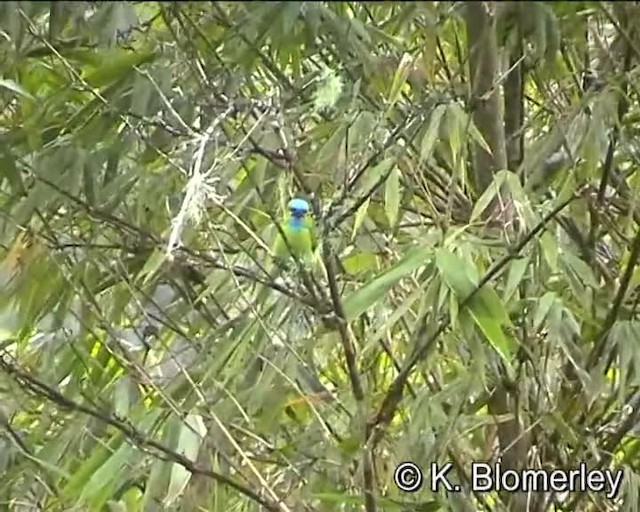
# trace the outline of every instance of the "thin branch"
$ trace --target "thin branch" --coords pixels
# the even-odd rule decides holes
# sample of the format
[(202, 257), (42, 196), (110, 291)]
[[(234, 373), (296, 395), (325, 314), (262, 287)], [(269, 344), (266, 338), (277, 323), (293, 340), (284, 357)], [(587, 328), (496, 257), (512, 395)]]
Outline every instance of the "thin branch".
[[(403, 365), (402, 369), (388, 389), (377, 412), (369, 424), (369, 432), (373, 440), (373, 444), (377, 444), (382, 435), (382, 431), (391, 421), (402, 399), (404, 388), (416, 364), (428, 354), (438, 338), (448, 328), (450, 319), (447, 314), (439, 323), (434, 332), (429, 338), (425, 339), (427, 326), (423, 319), (415, 337), (415, 350)], [(501, 272), (511, 260), (515, 259), (523, 248), (540, 233), (545, 229), (546, 225), (575, 200), (582, 196), (585, 187), (558, 205), (550, 212), (530, 231), (523, 237), (521, 241), (500, 259), (490, 267), (471, 294), (461, 301), (460, 308), (465, 307), (484, 285), (488, 283)]]
[(17, 384), (27, 392), (53, 403), (62, 408), (79, 412), (96, 419), (101, 422), (110, 425), (125, 435), (128, 440), (132, 445), (142, 449), (149, 449), (157, 455), (162, 455), (164, 459), (176, 463), (191, 473), (205, 476), (234, 489), (264, 507), (271, 512), (288, 512), (289, 509), (280, 498), (276, 501), (266, 500), (249, 488), (224, 475), (197, 465), (185, 456), (148, 437), (146, 433), (138, 429), (128, 422), (105, 412), (101, 412), (69, 399), (59, 392), (8, 361), (6, 353), (0, 356), (0, 369), (13, 378)]

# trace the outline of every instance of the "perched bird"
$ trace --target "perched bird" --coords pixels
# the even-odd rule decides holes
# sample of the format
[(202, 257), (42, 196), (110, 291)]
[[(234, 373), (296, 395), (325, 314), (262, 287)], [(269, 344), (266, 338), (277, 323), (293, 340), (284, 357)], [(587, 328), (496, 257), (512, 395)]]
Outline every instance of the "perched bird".
[(299, 260), (303, 264), (308, 265), (312, 263), (314, 252), (317, 245), (314, 220), (311, 216), (310, 205), (305, 199), (293, 198), (288, 205), (288, 214), (280, 227), (282, 232), (278, 231), (274, 245), (273, 250), (276, 257), (280, 263), (286, 263), (292, 256)]
[[(316, 244), (315, 224), (311, 214), (311, 209), (309, 203), (303, 199), (295, 198), (288, 203), (288, 212), (276, 232), (271, 251), (274, 257), (268, 259), (264, 269), (271, 281), (278, 282), (283, 272), (287, 273), (292, 267), (293, 259), (297, 260), (306, 270), (313, 272), (323, 269), (322, 261), (315, 255)], [(263, 303), (267, 296), (271, 294), (271, 287), (260, 285), (256, 297), (257, 302)]]
[[(268, 375), (274, 375), (274, 368), (292, 365), (297, 374), (295, 378), (304, 393), (321, 394), (329, 393), (318, 377), (313, 358), (313, 346), (301, 345), (301, 341), (310, 339), (314, 324), (304, 305), (294, 298), (285, 293), (275, 293), (271, 287), (259, 282), (255, 299), (256, 321), (256, 332), (259, 332), (261, 341), (253, 345), (255, 350), (260, 350), (261, 356), (251, 368), (251, 374), (247, 373), (247, 386), (254, 386), (262, 372)], [(302, 280), (306, 288), (313, 280), (308, 278), (311, 273), (318, 277), (318, 272), (323, 270), (322, 260), (316, 255), (317, 242), (314, 221), (309, 203), (305, 199), (295, 198), (288, 203), (288, 211), (276, 232), (272, 250), (274, 258), (267, 261), (266, 270), (269, 275), (269, 280), (282, 286), (279, 282), (281, 276), (294, 278), (293, 285), (289, 284), (284, 288), (295, 288), (296, 282)], [(294, 259), (300, 263), (305, 274), (301, 279), (295, 279), (296, 275), (288, 276)], [(305, 293), (300, 287), (294, 291)], [(265, 365), (262, 361), (269, 361), (271, 365)]]

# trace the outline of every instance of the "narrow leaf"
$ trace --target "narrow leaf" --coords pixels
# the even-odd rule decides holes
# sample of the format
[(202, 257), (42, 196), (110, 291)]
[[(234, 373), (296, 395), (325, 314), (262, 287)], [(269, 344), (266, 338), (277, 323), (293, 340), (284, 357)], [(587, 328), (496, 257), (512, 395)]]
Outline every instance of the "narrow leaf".
[(352, 235), (352, 240), (356, 235), (363, 223), (367, 214), (368, 209), (370, 202), (370, 198), (367, 198), (364, 202), (358, 209), (355, 215), (353, 228)]
[(503, 296), (503, 301), (506, 303), (511, 299), (513, 294), (523, 279), (531, 258), (529, 255), (521, 258), (517, 258), (511, 261), (509, 265), (509, 272)]
[[(201, 416), (191, 413), (187, 417), (180, 429), (176, 451), (184, 456), (191, 461), (195, 463), (200, 447), (201, 443), (207, 431)], [(169, 487), (164, 503), (167, 507), (176, 500), (183, 492), (192, 474), (180, 464), (174, 464), (171, 471)]]
[(21, 86), (13, 80), (9, 79), (0, 79), (0, 87), (6, 89), (24, 97), (31, 99), (35, 98)]
[(386, 295), (393, 286), (404, 277), (429, 262), (432, 254), (431, 246), (424, 246), (412, 249), (398, 262), (393, 266), (376, 277), (371, 281), (346, 297), (343, 303), (344, 312), (348, 321), (358, 317), (379, 300)]
[(507, 178), (506, 171), (497, 172), (492, 182), (482, 194), (476, 203), (471, 214), (469, 223), (473, 223), (487, 208), (495, 197), (500, 193), (500, 189)]
[(468, 275), (465, 270), (466, 265), (462, 259), (445, 248), (441, 248), (436, 253), (436, 265), (442, 276), (444, 281), (454, 293), (458, 296), (459, 300), (463, 300), (471, 294), (475, 288), (475, 284)]
[(393, 78), (388, 98), (388, 104), (387, 111), (389, 111), (398, 100), (401, 94), (402, 88), (405, 84), (411, 68), (413, 64), (413, 60), (410, 55), (404, 54), (401, 59)]
[(435, 143), (438, 136), (441, 122), (446, 109), (446, 105), (441, 104), (434, 109), (430, 117), (429, 125), (421, 142), (420, 154), (421, 160), (428, 160), (432, 155)]
[(385, 212), (389, 221), (390, 226), (394, 226), (398, 218), (400, 195), (400, 176), (398, 168), (396, 166), (391, 172), (386, 182), (385, 193)]

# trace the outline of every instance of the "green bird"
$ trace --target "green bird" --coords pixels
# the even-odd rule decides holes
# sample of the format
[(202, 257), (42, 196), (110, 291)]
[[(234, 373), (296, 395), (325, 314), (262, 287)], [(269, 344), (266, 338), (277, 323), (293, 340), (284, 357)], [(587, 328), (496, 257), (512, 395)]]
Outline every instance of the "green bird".
[[(319, 260), (315, 256), (316, 243), (315, 224), (311, 216), (309, 203), (303, 199), (295, 198), (288, 203), (288, 212), (276, 233), (276, 237), (272, 247), (273, 258), (268, 259), (265, 270), (272, 280), (276, 278), (284, 271), (291, 267), (294, 257), (308, 270), (315, 271), (319, 264)], [(260, 286), (256, 297), (258, 302), (262, 303), (271, 292), (269, 287)]]
[(296, 257), (303, 265), (310, 265), (313, 261), (314, 254), (317, 244), (314, 221), (310, 213), (310, 205), (305, 199), (293, 198), (288, 205), (288, 214), (280, 227), (282, 232), (278, 231), (276, 239), (273, 247), (273, 252), (280, 263), (285, 263), (292, 257)]

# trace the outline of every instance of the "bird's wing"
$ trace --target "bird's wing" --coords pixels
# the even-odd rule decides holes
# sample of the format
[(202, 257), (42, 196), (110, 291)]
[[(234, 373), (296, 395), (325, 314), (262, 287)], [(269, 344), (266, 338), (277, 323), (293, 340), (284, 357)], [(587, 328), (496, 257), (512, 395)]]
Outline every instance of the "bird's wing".
[(315, 250), (317, 246), (317, 239), (316, 235), (315, 222), (312, 216), (308, 215), (305, 219), (304, 225), (308, 230), (311, 242), (311, 246), (312, 250)]
[(284, 223), (280, 226), (280, 230), (276, 228), (276, 235), (273, 247), (273, 251), (276, 257), (281, 258), (287, 257), (288, 253), (287, 245), (284, 240), (281, 231), (287, 236), (286, 229), (286, 223)]

